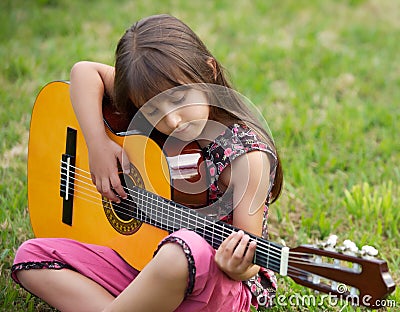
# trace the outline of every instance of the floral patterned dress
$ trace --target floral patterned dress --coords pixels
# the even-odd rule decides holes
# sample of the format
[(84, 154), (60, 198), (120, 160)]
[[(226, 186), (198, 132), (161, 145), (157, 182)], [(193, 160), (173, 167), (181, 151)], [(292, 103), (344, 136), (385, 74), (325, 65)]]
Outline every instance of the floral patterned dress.
[[(270, 182), (268, 196), (265, 201), (264, 210), (262, 238), (268, 238), (267, 228), (268, 210), (268, 205), (270, 201), (270, 194), (275, 178), (277, 161), (277, 157), (274, 151), (269, 145), (262, 141), (254, 131), (245, 125), (234, 124), (228, 128), (222, 133), (211, 143), (203, 149), (203, 151), (210, 178), (210, 188), (209, 199), (212, 204), (223, 196), (224, 192), (220, 190), (218, 183), (218, 179), (223, 170), (236, 158), (246, 153), (256, 150), (266, 152), (270, 160)], [(258, 274), (254, 277), (244, 282), (249, 288), (253, 295), (252, 305), (256, 306), (272, 306), (277, 286), (276, 276), (270, 269), (261, 268)], [(233, 218), (232, 207), (224, 205), (216, 214), (220, 220), (231, 224)]]

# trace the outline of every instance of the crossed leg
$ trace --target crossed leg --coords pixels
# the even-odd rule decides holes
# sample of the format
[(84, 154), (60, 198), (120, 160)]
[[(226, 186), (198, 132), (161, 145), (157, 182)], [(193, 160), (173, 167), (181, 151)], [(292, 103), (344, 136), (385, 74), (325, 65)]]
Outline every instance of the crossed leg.
[(106, 312), (115, 311), (173, 311), (183, 301), (188, 279), (188, 269), (187, 260), (180, 246), (173, 244), (164, 244), (156, 255), (126, 289), (116, 298), (101, 286), (90, 279), (74, 271), (68, 269), (56, 270), (45, 269), (31, 270), (21, 270), (16, 273), (19, 280), (25, 288), (62, 312), (77, 311), (102, 311)]

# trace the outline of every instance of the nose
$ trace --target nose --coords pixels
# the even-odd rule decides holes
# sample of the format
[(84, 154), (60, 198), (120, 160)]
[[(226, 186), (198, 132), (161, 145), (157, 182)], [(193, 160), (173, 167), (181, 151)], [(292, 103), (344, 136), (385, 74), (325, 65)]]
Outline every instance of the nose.
[(171, 129), (173, 130), (179, 127), (179, 126), (181, 122), (181, 117), (177, 109), (172, 111), (169, 111), (164, 117), (164, 121), (167, 126)]

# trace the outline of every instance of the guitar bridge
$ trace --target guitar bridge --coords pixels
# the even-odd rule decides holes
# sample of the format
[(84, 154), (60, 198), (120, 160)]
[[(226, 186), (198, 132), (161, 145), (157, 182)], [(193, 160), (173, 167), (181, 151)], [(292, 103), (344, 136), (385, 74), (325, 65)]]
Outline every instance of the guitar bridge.
[(73, 206), (74, 188), (75, 168), (76, 150), (76, 146), (77, 130), (68, 127), (66, 137), (66, 153), (62, 155), (61, 164), (60, 191), (60, 195), (63, 199), (62, 222), (68, 225), (72, 225)]

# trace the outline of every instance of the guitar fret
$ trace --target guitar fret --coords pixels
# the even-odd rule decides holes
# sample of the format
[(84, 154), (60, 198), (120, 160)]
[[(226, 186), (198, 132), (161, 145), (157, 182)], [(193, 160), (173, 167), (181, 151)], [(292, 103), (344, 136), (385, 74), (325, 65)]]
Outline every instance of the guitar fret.
[[(155, 218), (156, 222), (158, 222), (160, 224), (163, 229), (163, 224), (164, 226), (163, 221), (161, 217), (160, 209), (155, 209), (156, 213), (156, 217)], [(155, 206), (157, 207), (161, 207), (161, 211), (163, 211), (163, 207), (162, 203), (160, 206), (160, 203), (157, 197), (155, 201), (156, 202)], [(154, 203), (154, 198), (153, 201)]]
[[(159, 209), (157, 208), (159, 208), (154, 202), (154, 200), (150, 202), (152, 203), (151, 208), (150, 217), (153, 219), (154, 225), (157, 225), (157, 218)], [(148, 199), (150, 197), (148, 193), (147, 195)]]
[(163, 202), (163, 208), (166, 212), (167, 217), (166, 219), (167, 221), (166, 226), (168, 229), (172, 229), (176, 227), (174, 226), (176, 222), (175, 213), (175, 209), (169, 209), (169, 205), (165, 202)]
[(171, 218), (166, 219), (168, 220), (167, 222), (167, 226), (169, 227), (173, 226), (174, 223), (176, 219), (175, 216), (175, 209), (172, 209), (172, 213), (170, 217)]
[(179, 211), (178, 212), (178, 213), (180, 217), (180, 219), (183, 225), (183, 227), (188, 228), (189, 228), (188, 224), (185, 224), (185, 219), (183, 213), (183, 211), (181, 210)]
[(135, 201), (137, 204), (137, 215), (139, 216), (140, 220), (143, 220), (143, 198), (139, 196), (138, 197), (139, 193), (136, 188), (135, 190), (133, 190), (137, 192), (136, 196), (136, 200)]
[(175, 213), (178, 217), (177, 219), (179, 223), (183, 224), (183, 218), (182, 211), (180, 208), (179, 210), (175, 209)]
[(188, 214), (186, 214), (186, 220), (183, 215), (182, 215), (184, 211), (181, 211), (182, 219), (182, 223), (184, 227), (190, 229), (190, 224), (188, 216)]
[[(194, 228), (198, 228), (200, 229), (202, 228), (198, 226), (198, 219), (196, 215), (195, 219), (195, 223)], [(204, 227), (203, 229), (203, 233), (202, 237), (204, 237)]]
[[(141, 209), (142, 213), (142, 217), (144, 221), (145, 215), (147, 215), (148, 214), (147, 207), (145, 204), (144, 200), (143, 195), (142, 193), (141, 195), (143, 196), (139, 197), (141, 198), (141, 207), (144, 207), (145, 208), (144, 211)], [(138, 191), (138, 194), (141, 194), (139, 193)]]

